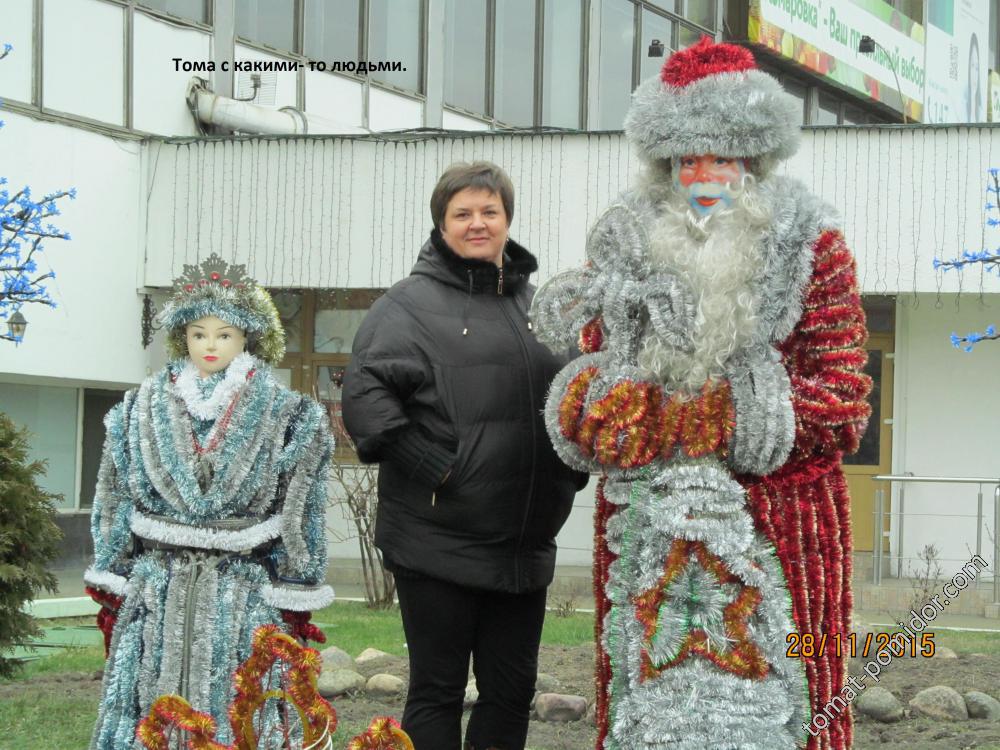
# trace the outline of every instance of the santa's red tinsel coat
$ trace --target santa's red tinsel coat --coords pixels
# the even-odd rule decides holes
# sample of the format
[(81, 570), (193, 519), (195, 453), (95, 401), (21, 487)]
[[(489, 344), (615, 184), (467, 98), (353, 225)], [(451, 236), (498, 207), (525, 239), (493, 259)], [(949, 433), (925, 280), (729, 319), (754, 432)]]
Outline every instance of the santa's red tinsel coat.
[[(872, 381), (862, 373), (868, 357), (863, 347), (868, 333), (857, 287), (855, 262), (839, 231), (823, 231), (813, 247), (813, 270), (804, 295), (803, 313), (791, 335), (779, 346), (791, 383), (796, 426), (795, 444), (789, 460), (770, 476), (740, 476), (757, 529), (771, 541), (781, 562), (792, 599), (793, 617), (799, 634), (826, 635), (829, 643), (838, 634), (849, 635), (852, 626), (850, 499), (841, 467), (841, 454), (856, 451), (871, 411), (867, 400)], [(605, 595), (609, 565), (614, 559), (605, 542), (606, 523), (614, 508), (598, 488), (595, 524), (595, 588), (598, 655), (597, 696), (598, 748), (602, 747), (607, 731), (610, 660), (601, 645), (601, 625), (611, 605)], [(817, 716), (846, 683), (847, 659), (831, 650), (803, 660), (809, 684), (812, 715)], [(808, 738), (808, 750), (847, 750), (852, 744), (852, 721), (849, 708), (832, 720), (828, 728)]]

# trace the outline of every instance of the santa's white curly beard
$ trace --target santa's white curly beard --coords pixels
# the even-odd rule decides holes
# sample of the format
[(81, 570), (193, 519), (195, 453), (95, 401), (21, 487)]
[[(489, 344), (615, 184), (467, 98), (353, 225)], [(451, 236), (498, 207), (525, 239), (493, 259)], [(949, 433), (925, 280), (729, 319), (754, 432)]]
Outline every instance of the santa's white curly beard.
[(696, 394), (707, 380), (722, 378), (727, 362), (748, 343), (755, 328), (759, 300), (750, 283), (761, 264), (760, 239), (772, 216), (764, 195), (752, 176), (744, 177), (742, 190), (736, 189), (732, 206), (703, 217), (694, 212), (661, 167), (649, 171), (643, 190), (657, 205), (661, 215), (649, 229), (651, 262), (656, 270), (675, 274), (692, 292), (696, 311), (692, 333), (693, 351), (682, 351), (671, 346), (647, 327), (637, 359), (640, 368), (672, 390)]

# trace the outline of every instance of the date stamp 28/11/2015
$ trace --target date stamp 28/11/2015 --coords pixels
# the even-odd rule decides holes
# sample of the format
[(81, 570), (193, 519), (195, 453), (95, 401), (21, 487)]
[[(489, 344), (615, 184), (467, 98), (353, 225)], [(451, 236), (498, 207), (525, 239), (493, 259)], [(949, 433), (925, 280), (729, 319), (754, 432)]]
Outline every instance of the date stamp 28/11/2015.
[(789, 633), (786, 638), (786, 658), (822, 658), (829, 653), (838, 658), (845, 656), (849, 658), (867, 657), (887, 648), (894, 657), (920, 657), (929, 658), (935, 655), (934, 632), (922, 633), (918, 643), (917, 639), (894, 639), (890, 633), (882, 632), (875, 633), (869, 632), (860, 636), (856, 633), (842, 634)]

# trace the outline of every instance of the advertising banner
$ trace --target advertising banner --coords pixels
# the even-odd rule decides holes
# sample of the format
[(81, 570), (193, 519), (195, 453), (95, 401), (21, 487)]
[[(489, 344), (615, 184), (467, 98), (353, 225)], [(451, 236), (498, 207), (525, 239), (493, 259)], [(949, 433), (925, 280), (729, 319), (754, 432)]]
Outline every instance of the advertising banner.
[(933, 0), (928, 3), (926, 66), (928, 72), (926, 85), (924, 121), (930, 123), (959, 123), (987, 121), (988, 64), (990, 16), (989, 0)]
[[(922, 120), (925, 82), (924, 53), (924, 27), (880, 0), (751, 0), (749, 19), (748, 39), (798, 63), (842, 86), (898, 109), (905, 107), (907, 115), (914, 120)], [(858, 52), (859, 40), (865, 35), (872, 37), (878, 43), (874, 55)], [(902, 92), (901, 103), (893, 66), (898, 77), (898, 85)]]

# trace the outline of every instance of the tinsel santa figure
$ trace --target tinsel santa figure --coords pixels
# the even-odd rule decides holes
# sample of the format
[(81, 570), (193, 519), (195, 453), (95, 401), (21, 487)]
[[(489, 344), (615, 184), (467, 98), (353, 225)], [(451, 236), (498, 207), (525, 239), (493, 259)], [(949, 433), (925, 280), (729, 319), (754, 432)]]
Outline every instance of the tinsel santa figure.
[(806, 732), (805, 724), (845, 685), (846, 661), (831, 649), (804, 659), (786, 657), (789, 633), (846, 636), (850, 625), (851, 546), (849, 500), (840, 465), (842, 452), (855, 450), (869, 414), (870, 379), (864, 375), (866, 329), (851, 257), (832, 210), (794, 179), (774, 174), (775, 166), (795, 152), (800, 136), (801, 104), (756, 67), (749, 50), (705, 40), (668, 58), (660, 74), (637, 88), (625, 122), (625, 133), (645, 161), (641, 181), (606, 210), (589, 235), (586, 266), (554, 277), (534, 296), (533, 317), (539, 336), (556, 349), (576, 342), (584, 353), (555, 378), (546, 407), (548, 430), (563, 459), (575, 468), (603, 470), (596, 511), (595, 553), (598, 647), (598, 747), (607, 750), (778, 750), (807, 744), (810, 750), (850, 747), (852, 724), (846, 709), (822, 732)]
[[(269, 294), (246, 275), (246, 269), (213, 255), (197, 266), (187, 265), (159, 319), (167, 333), (168, 364), (130, 392), (104, 417), (107, 432), (92, 512), (95, 560), (84, 575), (88, 593), (104, 606), (97, 618), (109, 649), (91, 750), (142, 750), (136, 725), (160, 695), (177, 695), (214, 720), (222, 743), (233, 740), (227, 713), (239, 686), (232, 681), (235, 670), (251, 653), (256, 628), (274, 626), (302, 639), (326, 640), (310, 621), (310, 612), (332, 603), (333, 591), (326, 583), (326, 480), (332, 447), (327, 415), (318, 403), (283, 386), (271, 370), (283, 358), (286, 337)], [(273, 700), (264, 707), (258, 720), (259, 749), (292, 748), (300, 727), (290, 728)], [(175, 733), (168, 742), (171, 750), (189, 747), (184, 733)], [(282, 675), (276, 666), (268, 675), (268, 684), (281, 685)]]

